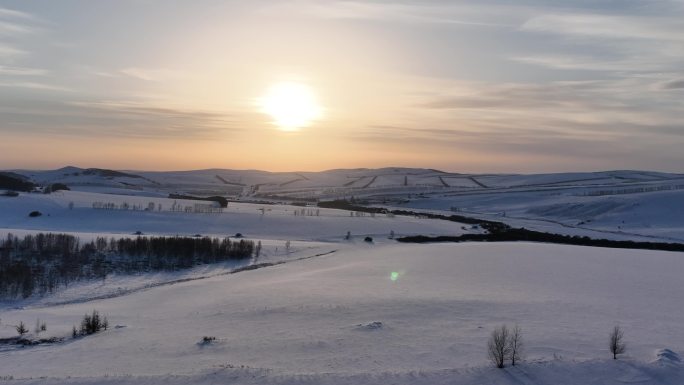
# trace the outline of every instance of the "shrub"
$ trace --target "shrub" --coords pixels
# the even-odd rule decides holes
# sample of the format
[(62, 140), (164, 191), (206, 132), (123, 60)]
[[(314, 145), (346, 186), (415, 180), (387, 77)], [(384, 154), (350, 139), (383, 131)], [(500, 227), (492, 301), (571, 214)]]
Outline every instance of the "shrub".
[(200, 342), (201, 345), (205, 345), (210, 344), (216, 341), (216, 337), (212, 336), (203, 336), (201, 341)]
[(47, 194), (58, 191), (63, 190), (69, 191), (70, 189), (68, 186), (62, 183), (55, 183), (48, 186), (44, 189), (44, 193)]
[(92, 314), (86, 314), (82, 320), (80, 330), (80, 335), (88, 335), (96, 333), (102, 330), (106, 330), (108, 326), (108, 321), (106, 317), (102, 318), (97, 310), (93, 310)]
[(47, 326), (45, 321), (41, 322), (39, 318), (38, 320), (37, 318), (36, 323), (34, 330), (34, 333), (37, 335), (41, 333), (42, 332), (47, 330)]
[(19, 335), (22, 336), (27, 333), (28, 333), (29, 330), (28, 330), (22, 320), (20, 323), (14, 327)]

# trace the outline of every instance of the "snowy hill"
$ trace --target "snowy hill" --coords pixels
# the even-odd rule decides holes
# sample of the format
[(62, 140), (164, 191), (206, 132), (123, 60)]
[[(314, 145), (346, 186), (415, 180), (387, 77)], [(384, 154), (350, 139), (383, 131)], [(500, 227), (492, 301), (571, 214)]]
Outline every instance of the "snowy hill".
[(675, 180), (684, 181), (684, 175), (636, 171), (621, 171), (524, 175), (484, 175), (449, 173), (436, 170), (411, 168), (341, 169), (318, 172), (270, 172), (254, 170), (237, 170), (215, 169), (171, 172), (121, 171), (98, 169), (83, 169), (75, 167), (66, 167), (58, 170), (42, 171), (15, 170), (15, 172), (42, 184), (60, 182), (75, 188), (96, 187), (127, 188), (133, 190), (163, 192), (173, 192), (177, 191), (215, 193), (220, 195), (243, 196), (272, 196), (332, 199), (352, 195), (358, 196), (389, 195), (395, 194), (476, 191), (487, 189), (501, 189), (531, 187), (545, 188), (602, 186), (668, 182)]
[[(354, 198), (364, 204), (491, 219), (516, 226), (558, 233), (616, 239), (669, 241), (684, 239), (684, 179), (683, 175), (630, 171), (536, 175), (463, 175), (423, 169), (335, 170), (318, 173), (207, 170), (180, 172), (120, 171), (71, 167), (53, 171), (14, 171), (39, 184), (64, 183), (73, 189), (49, 194), (21, 192), (15, 196), (0, 196), (0, 236), (64, 231), (86, 241), (99, 237), (131, 236), (135, 233), (166, 236), (233, 236), (240, 232), (245, 238), (264, 243), (258, 266), (252, 261), (196, 266), (187, 270), (110, 275), (101, 280), (72, 283), (44, 297), (13, 298), (0, 301), (0, 384), (301, 384), (563, 384), (620, 384), (634, 382), (669, 385), (684, 383), (681, 289), (682, 253), (522, 243), (400, 244), (391, 238), (407, 235), (455, 235), (484, 232), (480, 227), (418, 215), (373, 214), (303, 205), (303, 200)], [(504, 323), (523, 327), (526, 359), (521, 366), (496, 369), (486, 360), (485, 347), (491, 330)], [(61, 342), (22, 347), (9, 343), (16, 334), (15, 326), (22, 320), (31, 328), (38, 318), (49, 328), (41, 337), (65, 338)], [(112, 329), (72, 340), (70, 329), (94, 308), (107, 315)], [(629, 351), (619, 359), (611, 360), (607, 344), (609, 330), (617, 323), (624, 328)], [(168, 198), (169, 193), (220, 195), (234, 198), (225, 209), (212, 202)]]
[(467, 174), (449, 173), (437, 170), (412, 168), (340, 169), (319, 172), (270, 172), (254, 170), (236, 170), (214, 169), (172, 172), (122, 171), (66, 167), (50, 171), (12, 171), (40, 184), (63, 183), (76, 191), (159, 198), (175, 194), (202, 196), (220, 196), (248, 202), (314, 203), (318, 200), (355, 199), (378, 205), (446, 212), (457, 210), (462, 214), (503, 221), (513, 225), (566, 234), (626, 239), (684, 240), (684, 174), (624, 170), (596, 172), (521, 175)]
[[(348, 211), (320, 208), (309, 208), (287, 205), (270, 205), (231, 202), (221, 213), (191, 213), (171, 211), (172, 206), (193, 208), (198, 201), (154, 197), (121, 195), (74, 191), (60, 191), (50, 194), (36, 194), (22, 193), (17, 197), (0, 197), (0, 233), (21, 230), (116, 234), (131, 234), (139, 230), (147, 234), (170, 235), (192, 235), (197, 234), (225, 236), (240, 232), (246, 236), (265, 239), (294, 240), (339, 241), (349, 231), (355, 236), (375, 236), (386, 239), (393, 230), (397, 235), (422, 234), (459, 234), (464, 231), (460, 223), (427, 220), (413, 217), (378, 215), (351, 216)], [(142, 207), (142, 210), (123, 209), (107, 210), (93, 208), (93, 203), (111, 203), (118, 206)], [(43, 215), (36, 218), (27, 216), (32, 211), (40, 211)], [(155, 208), (150, 211), (145, 209), (151, 205)]]
[[(684, 369), (677, 354), (684, 348), (684, 336), (679, 329), (684, 317), (680, 304), (680, 273), (684, 268), (684, 261), (678, 253), (636, 251), (519, 243), (495, 244), (349, 246), (329, 255), (251, 271), (159, 287), (116, 298), (64, 305), (3, 311), (1, 331), (11, 334), (10, 325), (39, 318), (47, 322), (50, 335), (67, 336), (84, 313), (98, 308), (117, 327), (98, 334), (58, 344), (0, 351), (0, 378), (15, 378), (8, 383), (149, 384), (187, 383), (278, 384), (312, 383), (329, 384), (523, 384), (616, 384), (628, 382), (675, 385), (684, 382)], [(495, 369), (486, 361), (485, 344), (491, 330), (502, 323), (519, 324), (524, 330), (526, 361), (516, 368)], [(608, 331), (617, 322), (625, 329), (628, 347), (627, 355), (613, 362), (607, 350)], [(216, 341), (202, 345), (202, 336), (216, 336)]]

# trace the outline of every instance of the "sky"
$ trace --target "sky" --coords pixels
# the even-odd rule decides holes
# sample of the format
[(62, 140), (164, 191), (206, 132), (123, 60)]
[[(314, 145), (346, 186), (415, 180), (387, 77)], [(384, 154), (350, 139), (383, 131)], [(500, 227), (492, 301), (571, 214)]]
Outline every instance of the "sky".
[[(546, 172), (633, 169), (684, 172), (684, 0), (569, 0), (565, 1), (513, 0), (448, 1), (444, 0), (367, 1), (69, 0), (0, 0), (0, 169), (51, 169), (67, 165), (134, 170), (180, 170), (214, 168), (315, 171), (336, 168), (399, 166), (433, 168), (456, 172)], [(263, 105), (272, 87), (286, 83), (305, 87), (317, 108), (301, 127), (284, 129)], [(281, 100), (275, 109), (297, 109)]]

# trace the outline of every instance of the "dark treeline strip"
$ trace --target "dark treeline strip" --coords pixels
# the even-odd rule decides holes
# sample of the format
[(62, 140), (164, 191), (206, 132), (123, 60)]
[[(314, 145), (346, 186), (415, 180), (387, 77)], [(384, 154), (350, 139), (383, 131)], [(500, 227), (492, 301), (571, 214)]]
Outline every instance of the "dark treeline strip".
[(219, 203), (220, 207), (225, 208), (228, 206), (228, 200), (225, 198), (220, 196), (200, 197), (188, 195), (176, 194), (169, 194), (169, 198), (172, 199), (194, 200), (215, 202)]
[(684, 244), (680, 243), (624, 241), (591, 238), (586, 236), (573, 236), (542, 232), (521, 228), (512, 228), (503, 222), (490, 221), (458, 215), (446, 215), (416, 212), (405, 210), (388, 210), (384, 208), (363, 206), (344, 200), (319, 202), (320, 207), (332, 208), (373, 213), (391, 213), (396, 215), (417, 216), (433, 219), (437, 219), (469, 224), (477, 224), (488, 232), (484, 234), (464, 234), (460, 236), (442, 236), (432, 237), (419, 235), (397, 238), (398, 242), (413, 243), (454, 242), (500, 242), (523, 241), (600, 247), (615, 248), (674, 251), (684, 252)]
[(115, 238), (99, 237), (90, 242), (81, 243), (78, 238), (67, 234), (40, 233), (19, 238), (10, 234), (0, 242), (0, 297), (15, 298), (21, 295), (25, 298), (37, 293), (42, 295), (53, 291), (57, 288), (79, 280), (90, 279), (103, 279), (108, 275), (114, 273), (131, 273), (185, 269), (196, 265), (249, 258), (255, 253), (255, 242), (246, 240), (232, 241), (228, 238), (157, 237)]
[(340, 200), (335, 200), (331, 201), (322, 201), (317, 203), (318, 206), (322, 208), (328, 208), (345, 210), (372, 213), (386, 213), (389, 211), (385, 208), (371, 207), (363, 206), (355, 203), (354, 201)]
[(485, 234), (466, 234), (459, 236), (439, 236), (435, 237), (423, 236), (412, 236), (397, 238), (398, 242), (413, 243), (454, 242), (498, 242), (521, 241), (550, 243), (611, 248), (639, 249), (654, 250), (675, 251), (684, 252), (684, 244), (678, 243), (645, 242), (629, 241), (623, 241), (603, 239), (596, 239), (583, 236), (572, 236), (541, 232), (520, 228), (504, 230)]
[(12, 173), (4, 172), (0, 172), (0, 189), (4, 189), (20, 191), (28, 191), (32, 190), (35, 186), (35, 184), (27, 180), (23, 179), (20, 175)]
[(363, 206), (344, 200), (336, 200), (334, 201), (318, 202), (318, 207), (329, 208), (378, 214), (385, 213), (389, 213), (397, 215), (412, 216), (416, 216), (433, 219), (445, 220), (467, 224), (476, 224), (491, 232), (495, 232), (504, 231), (511, 228), (504, 223), (484, 220), (458, 215), (446, 215), (427, 213), (416, 212), (405, 210), (389, 210), (385, 208), (377, 207), (371, 207)]

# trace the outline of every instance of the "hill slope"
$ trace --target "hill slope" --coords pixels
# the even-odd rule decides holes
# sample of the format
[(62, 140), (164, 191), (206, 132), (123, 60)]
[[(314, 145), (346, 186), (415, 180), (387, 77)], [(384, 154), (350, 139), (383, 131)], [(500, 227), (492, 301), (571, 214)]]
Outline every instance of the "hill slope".
[[(327, 256), (247, 272), (166, 286), (111, 299), (53, 307), (4, 311), (2, 325), (46, 320), (51, 334), (66, 335), (84, 313), (98, 308), (118, 327), (93, 336), (54, 345), (0, 352), (0, 375), (19, 378), (48, 376), (43, 380), (17, 381), (11, 383), (58, 383), (70, 376), (77, 383), (145, 384), (178, 383), (291, 384), (306, 382), (325, 384), (490, 384), (613, 384), (633, 382), (674, 385), (684, 380), (684, 371), (675, 353), (656, 356), (665, 347), (677, 352), (684, 348), (679, 274), (684, 268), (684, 261), (678, 253), (620, 250), (517, 243), (513, 244), (399, 245), (352, 247)], [(491, 330), (502, 323), (518, 323), (525, 332), (527, 362), (516, 369), (498, 370), (490, 367), (485, 357), (485, 343)], [(629, 353), (616, 362), (609, 358), (606, 335), (616, 322), (625, 328)], [(217, 337), (215, 343), (198, 344), (205, 335)]]

